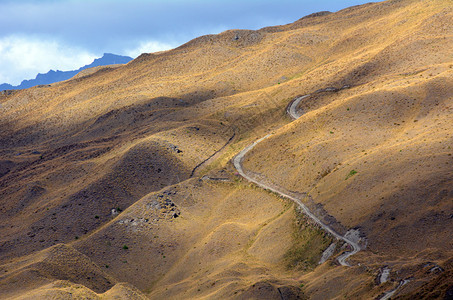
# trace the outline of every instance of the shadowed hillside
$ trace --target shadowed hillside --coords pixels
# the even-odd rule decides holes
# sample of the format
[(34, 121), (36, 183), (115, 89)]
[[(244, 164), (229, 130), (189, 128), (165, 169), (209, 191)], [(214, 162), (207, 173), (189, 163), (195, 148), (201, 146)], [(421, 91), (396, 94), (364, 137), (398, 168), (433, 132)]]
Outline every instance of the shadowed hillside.
[[(377, 298), (395, 290), (394, 297), (444, 298), (452, 291), (451, 273), (453, 213), (452, 133), (453, 95), (453, 7), (450, 0), (394, 0), (357, 6), (334, 13), (323, 12), (307, 16), (291, 24), (256, 30), (230, 30), (217, 35), (202, 36), (168, 52), (142, 54), (124, 67), (90, 69), (65, 82), (0, 95), (0, 282), (1, 298), (33, 299), (38, 297), (139, 298), (235, 298), (276, 299)], [(340, 266), (336, 259), (349, 248), (303, 215), (293, 202), (248, 182), (234, 169), (231, 159), (250, 143), (268, 134), (273, 133), (246, 154), (242, 166), (259, 180), (296, 196), (323, 222), (340, 234), (360, 238), (361, 251), (347, 259), (351, 267)], [(306, 95), (295, 109), (303, 116), (293, 121), (286, 113), (289, 104), (297, 97)]]

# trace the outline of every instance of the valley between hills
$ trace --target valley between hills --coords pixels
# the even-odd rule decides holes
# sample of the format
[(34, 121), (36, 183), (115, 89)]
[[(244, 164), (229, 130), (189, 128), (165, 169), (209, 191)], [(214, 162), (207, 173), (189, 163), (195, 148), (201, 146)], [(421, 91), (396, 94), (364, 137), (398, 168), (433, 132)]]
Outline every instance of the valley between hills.
[(143, 54), (126, 64), (88, 69), (61, 83), (0, 93), (0, 299), (390, 299), (451, 299), (453, 295), (453, 6), (452, 0), (390, 0), (351, 7), (334, 13), (322, 12), (307, 16), (290, 24), (253, 30), (229, 30), (219, 34), (199, 37), (170, 51)]

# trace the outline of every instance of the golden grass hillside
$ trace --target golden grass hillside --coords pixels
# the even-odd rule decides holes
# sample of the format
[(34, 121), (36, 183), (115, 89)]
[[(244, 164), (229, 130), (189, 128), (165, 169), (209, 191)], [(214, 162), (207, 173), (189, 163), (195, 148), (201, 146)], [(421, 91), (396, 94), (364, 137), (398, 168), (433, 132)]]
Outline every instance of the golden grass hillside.
[[(451, 291), (453, 168), (452, 132), (453, 97), (453, 4), (451, 0), (391, 0), (348, 8), (339, 12), (313, 14), (288, 25), (252, 30), (230, 30), (217, 35), (203, 36), (167, 52), (143, 54), (126, 65), (90, 70), (64, 82), (0, 95), (0, 278), (1, 298), (33, 299), (38, 297), (137, 298), (237, 298), (274, 299), (313, 298), (375, 298), (398, 286), (400, 280), (411, 279), (394, 294), (406, 297), (446, 297)], [(245, 156), (244, 167), (283, 188), (305, 196), (304, 202), (321, 218), (343, 234), (352, 227), (360, 230), (365, 248), (350, 258), (353, 267), (339, 267), (334, 258), (344, 250), (339, 243), (333, 257), (323, 264), (316, 264), (333, 238), (313, 226), (291, 203), (238, 177), (230, 160), (245, 146), (268, 133), (274, 133)], [(312, 94), (298, 105), (305, 115), (293, 122), (286, 114), (286, 106), (299, 95)], [(384, 267), (391, 269), (388, 282), (380, 283), (378, 279)], [(336, 92), (314, 92), (329, 87), (337, 88)]]

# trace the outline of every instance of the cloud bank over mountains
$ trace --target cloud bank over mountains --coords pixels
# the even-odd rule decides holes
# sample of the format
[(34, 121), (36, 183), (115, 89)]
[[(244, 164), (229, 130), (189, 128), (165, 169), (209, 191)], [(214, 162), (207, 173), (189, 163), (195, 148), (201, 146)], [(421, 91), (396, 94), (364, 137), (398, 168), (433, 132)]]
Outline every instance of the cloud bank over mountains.
[(65, 45), (55, 40), (43, 40), (39, 38), (20, 36), (9, 36), (0, 39), (0, 83), (6, 82), (15, 85), (19, 84), (24, 79), (34, 77), (38, 73), (46, 72), (58, 66), (63, 70), (72, 70), (89, 63), (97, 56), (84, 49)]
[[(18, 85), (25, 79), (33, 78), (39, 73), (45, 73), (52, 69), (65, 71), (77, 69), (81, 66), (87, 65), (99, 56), (89, 50), (75, 46), (66, 44), (62, 41), (54, 39), (44, 39), (36, 37), (28, 37), (19, 35), (0, 38), (0, 83), (8, 83), (12, 85)], [(171, 49), (173, 46), (169, 44), (152, 41), (139, 43), (137, 47), (125, 50), (124, 54), (134, 58), (144, 52), (154, 52)]]

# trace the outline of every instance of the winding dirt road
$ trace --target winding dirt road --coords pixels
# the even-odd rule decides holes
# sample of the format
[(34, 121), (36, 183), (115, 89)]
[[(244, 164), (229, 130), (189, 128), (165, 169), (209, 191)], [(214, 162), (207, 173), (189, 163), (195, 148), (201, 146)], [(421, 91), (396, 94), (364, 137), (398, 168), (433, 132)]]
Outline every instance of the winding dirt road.
[(395, 294), (397, 290), (401, 288), (409, 282), (411, 281), (408, 279), (404, 279), (406, 280), (401, 280), (398, 285), (398, 286), (391, 290), (384, 293), (384, 295), (378, 300), (386, 300), (391, 299), (391, 297)]
[(302, 96), (295, 99), (292, 102), (289, 106), (287, 110), (287, 112), (291, 118), (292, 118), (295, 120), (302, 116), (302, 113), (300, 113), (297, 111), (297, 107), (302, 100), (310, 96), (312, 94), (309, 94)]
[[(301, 199), (292, 196), (283, 191), (265, 184), (257, 179), (250, 172), (249, 174), (243, 169), (242, 162), (246, 154), (258, 144), (272, 135), (273, 134), (269, 134), (248, 145), (233, 158), (233, 163), (239, 174), (247, 180), (254, 183), (263, 188), (269, 190), (295, 202), (302, 210), (305, 214), (315, 222), (324, 230), (328, 232), (338, 240), (341, 240), (348, 244), (351, 249), (352, 250), (344, 253), (337, 258), (338, 262), (343, 266), (351, 266), (346, 260), (351, 256), (355, 254), (361, 250), (360, 246), (355, 242), (340, 234), (324, 223), (318, 218), (303, 204)], [(287, 112), (294, 120), (298, 119), (302, 114), (298, 114), (297, 107), (301, 101), (311, 95), (304, 95), (293, 100), (293, 102), (288, 106)]]

